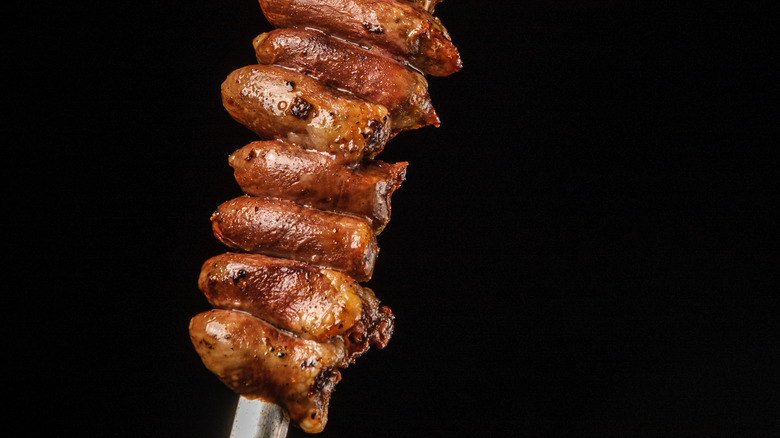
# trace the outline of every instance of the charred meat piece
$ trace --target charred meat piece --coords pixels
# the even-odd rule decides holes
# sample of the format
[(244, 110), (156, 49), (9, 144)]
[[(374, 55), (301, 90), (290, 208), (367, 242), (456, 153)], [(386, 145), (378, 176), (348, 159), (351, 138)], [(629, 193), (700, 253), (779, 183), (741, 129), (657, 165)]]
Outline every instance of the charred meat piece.
[(353, 164), (377, 154), (383, 149), (390, 135), (390, 119), (386, 107), (373, 104), (349, 93), (337, 90), (309, 76), (280, 67), (258, 64), (242, 67), (230, 73), (222, 85), (222, 98), (224, 106), (232, 117), (264, 139), (281, 139), (301, 147), (331, 154), (336, 161), (343, 164)]
[(339, 272), (315, 267), (298, 261), (274, 258), (258, 254), (226, 253), (211, 258), (204, 263), (199, 278), (199, 287), (213, 307), (244, 311), (304, 338), (324, 342), (342, 335), (347, 346), (346, 362), (352, 361), (367, 351), (371, 344), (383, 349), (392, 334), (393, 318), (391, 311), (379, 303), (372, 291), (363, 288), (351, 278)]
[(324, 211), (283, 200), (248, 196), (244, 195), (222, 203), (211, 217), (212, 226), (215, 237), (221, 242), (232, 249), (303, 261), (314, 265), (343, 272), (358, 281), (367, 281), (371, 278), (378, 250), (376, 236), (369, 221), (361, 217)]
[(234, 177), (244, 193), (255, 196), (272, 197), (283, 199), (325, 210), (352, 214), (370, 219), (375, 233), (380, 233), (391, 218), (391, 196), (404, 180), (408, 162), (390, 164), (377, 160), (371, 160), (353, 168), (342, 166), (320, 153), (309, 151), (278, 141), (256, 141), (246, 145), (229, 156), (229, 164), (234, 170)]
[(290, 68), (313, 77), (333, 87), (348, 91), (373, 103), (385, 106), (390, 114), (393, 134), (405, 130), (415, 129), (429, 125), (439, 126), (439, 119), (433, 107), (428, 91), (428, 84), (423, 75), (385, 56), (312, 29), (288, 29), (274, 30), (260, 35), (253, 40), (256, 56), (259, 63), (277, 65)]
[(341, 377), (338, 367), (344, 362), (344, 349), (338, 342), (324, 343), (302, 339), (283, 332), (262, 320), (242, 312), (216, 309), (196, 315), (190, 320), (189, 331), (191, 340), (204, 365), (234, 392), (253, 398), (258, 398), (282, 406), (294, 422), (306, 432), (315, 433), (322, 431), (327, 422), (329, 400), (332, 392)]
[(422, 8), (404, 0), (258, 0), (263, 12), (270, 23), (276, 27), (308, 27), (317, 29), (355, 43), (370, 47), (375, 47), (395, 58), (407, 62), (423, 73), (435, 76), (447, 76), (459, 70), (462, 66), (459, 52), (451, 41), (447, 31), (438, 19)]
[(345, 341), (348, 351), (348, 358), (351, 363), (357, 358), (363, 354), (372, 346), (381, 349), (385, 348), (391, 337), (394, 329), (394, 322), (395, 318), (390, 308), (380, 303), (372, 289), (366, 287), (362, 287), (361, 292), (363, 303), (361, 318), (351, 330), (345, 333)]

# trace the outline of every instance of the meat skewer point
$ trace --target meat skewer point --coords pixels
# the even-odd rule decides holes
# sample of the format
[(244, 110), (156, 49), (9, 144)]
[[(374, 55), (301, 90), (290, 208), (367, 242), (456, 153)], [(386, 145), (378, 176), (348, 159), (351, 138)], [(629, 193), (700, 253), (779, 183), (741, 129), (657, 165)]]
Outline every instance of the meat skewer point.
[(239, 399), (231, 431), (230, 438), (282, 438), (286, 437), (289, 426), (289, 418), (280, 406), (258, 399), (252, 399), (242, 396)]

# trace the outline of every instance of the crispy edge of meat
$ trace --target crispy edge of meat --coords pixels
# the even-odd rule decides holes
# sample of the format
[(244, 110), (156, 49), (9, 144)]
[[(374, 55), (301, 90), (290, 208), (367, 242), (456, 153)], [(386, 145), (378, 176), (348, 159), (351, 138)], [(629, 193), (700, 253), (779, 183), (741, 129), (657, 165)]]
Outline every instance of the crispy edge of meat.
[(236, 393), (252, 398), (259, 398), (282, 406), (293, 421), (307, 433), (316, 433), (323, 430), (327, 422), (330, 398), (335, 386), (342, 378), (338, 369), (344, 359), (344, 347), (336, 343), (322, 343), (301, 339), (285, 333), (256, 317), (232, 310), (214, 309), (194, 316), (189, 323), (190, 338), (205, 367), (218, 377), (220, 381)]
[(406, 178), (408, 162), (388, 163), (378, 160), (368, 160), (355, 167), (344, 166), (329, 160), (327, 156), (279, 141), (254, 141), (234, 151), (228, 158), (228, 163), (234, 170), (234, 177), (243, 192), (249, 195), (279, 198), (325, 210), (353, 214), (369, 219), (377, 236), (383, 231), (391, 217), (391, 197)]

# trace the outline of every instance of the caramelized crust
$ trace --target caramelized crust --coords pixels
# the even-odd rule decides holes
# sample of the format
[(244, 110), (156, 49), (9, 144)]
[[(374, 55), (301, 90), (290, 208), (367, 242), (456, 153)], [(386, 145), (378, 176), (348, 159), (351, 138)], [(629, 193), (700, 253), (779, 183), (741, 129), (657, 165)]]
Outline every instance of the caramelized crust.
[(393, 313), (386, 307), (381, 305), (372, 290), (362, 287), (352, 279), (336, 271), (318, 268), (307, 264), (291, 260), (273, 258), (257, 254), (226, 253), (211, 258), (204, 263), (199, 278), (199, 288), (214, 307), (246, 312), (303, 338), (326, 343), (340, 336), (346, 346), (345, 363), (353, 361), (368, 350), (371, 344), (383, 349), (392, 335), (394, 324)]
[(326, 275), (325, 270), (297, 261), (270, 257), (258, 254), (234, 253), (229, 252), (209, 258), (203, 265), (199, 279), (199, 287), (213, 306), (244, 311), (305, 338), (324, 342), (349, 330), (360, 320), (362, 305), (360, 286), (352, 279), (333, 270)]
[(233, 249), (302, 261), (318, 266), (343, 272), (358, 281), (367, 281), (371, 278), (378, 250), (376, 237), (369, 221), (360, 217), (324, 211), (277, 199), (254, 197), (244, 195), (221, 204), (211, 218), (214, 235), (220, 242)]
[(344, 349), (340, 342), (321, 343), (292, 336), (255, 317), (241, 312), (215, 309), (196, 315), (190, 322), (189, 329), (191, 340), (204, 365), (233, 391), (251, 398), (258, 398), (282, 406), (293, 421), (307, 433), (321, 432), (327, 423), (329, 401), (332, 391), (341, 378), (338, 368), (344, 364)]
[(360, 291), (363, 302), (361, 318), (351, 330), (346, 333), (345, 341), (348, 348), (349, 361), (352, 362), (368, 350), (371, 345), (379, 349), (384, 349), (392, 336), (394, 328), (394, 316), (389, 307), (380, 304), (373, 291), (369, 288), (363, 287)]
[(275, 27), (311, 27), (361, 45), (373, 46), (391, 56), (408, 63), (425, 74), (436, 76), (447, 76), (459, 70), (462, 66), (459, 52), (451, 41), (447, 31), (437, 18), (418, 5), (404, 0), (258, 0), (267, 20)]
[(423, 127), (429, 125), (439, 126), (439, 119), (433, 107), (428, 91), (428, 84), (423, 75), (385, 56), (312, 29), (278, 29), (258, 36), (253, 41), (258, 63), (283, 66), (311, 76), (333, 87), (346, 90), (373, 103), (385, 106), (390, 113), (393, 133)]
[(370, 158), (381, 152), (390, 136), (390, 119), (386, 107), (373, 104), (349, 93), (337, 90), (315, 79), (298, 72), (275, 66), (258, 64), (243, 67), (231, 72), (221, 86), (223, 105), (234, 119), (256, 133), (263, 139), (280, 139), (307, 149), (328, 153), (340, 164), (355, 164), (366, 158)]
[(358, 283), (371, 280), (378, 251), (377, 238), (391, 219), (390, 197), (405, 179), (408, 162), (388, 163), (374, 159), (398, 132), (441, 123), (431, 102), (425, 75), (448, 76), (462, 68), (460, 55), (439, 19), (432, 15), (439, 0), (259, 0), (263, 13), (276, 30), (259, 35), (253, 41), (257, 63), (231, 71), (220, 87), (223, 105), (231, 117), (261, 137), (230, 154), (228, 162), (244, 195), (222, 203), (211, 216), (213, 235), (232, 251), (209, 258), (202, 266), (197, 285), (215, 309), (195, 315), (189, 325), (190, 338), (204, 365), (235, 393), (282, 406), (293, 423), (307, 433), (320, 433), (327, 423), (330, 398), (341, 372), (373, 346), (383, 350), (394, 332), (394, 314), (379, 301), (372, 290)]
[(379, 234), (391, 218), (391, 196), (404, 180), (408, 162), (390, 164), (376, 160), (371, 160), (351, 168), (336, 164), (325, 155), (300, 148), (277, 141), (255, 141), (230, 154), (229, 163), (234, 170), (235, 179), (245, 194), (256, 196), (279, 198), (325, 210), (351, 214), (364, 217), (371, 221), (375, 233)]

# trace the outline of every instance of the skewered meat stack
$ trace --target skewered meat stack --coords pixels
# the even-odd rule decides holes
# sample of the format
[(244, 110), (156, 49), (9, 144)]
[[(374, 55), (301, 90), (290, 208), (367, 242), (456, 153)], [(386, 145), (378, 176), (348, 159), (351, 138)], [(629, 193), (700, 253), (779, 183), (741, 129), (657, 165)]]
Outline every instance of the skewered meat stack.
[(383, 349), (392, 335), (394, 315), (364, 283), (371, 279), (378, 251), (377, 236), (390, 221), (390, 198), (405, 178), (407, 162), (388, 163), (375, 159), (391, 138), (404, 131), (440, 123), (431, 102), (425, 75), (446, 76), (462, 68), (459, 55), (441, 22), (432, 15), (436, 0), (259, 0), (262, 12), (275, 29), (252, 40), (258, 64), (239, 68), (228, 75), (221, 88), (224, 107), (234, 119), (259, 135), (259, 139), (236, 150), (228, 159), (243, 195), (219, 205), (211, 218), (214, 235), (229, 250), (204, 262), (197, 285), (214, 308), (195, 316), (190, 323), (190, 337), (205, 366), (238, 395), (280, 405), (293, 423), (309, 434), (322, 431), (327, 421), (329, 398), (344, 369), (372, 346)]

